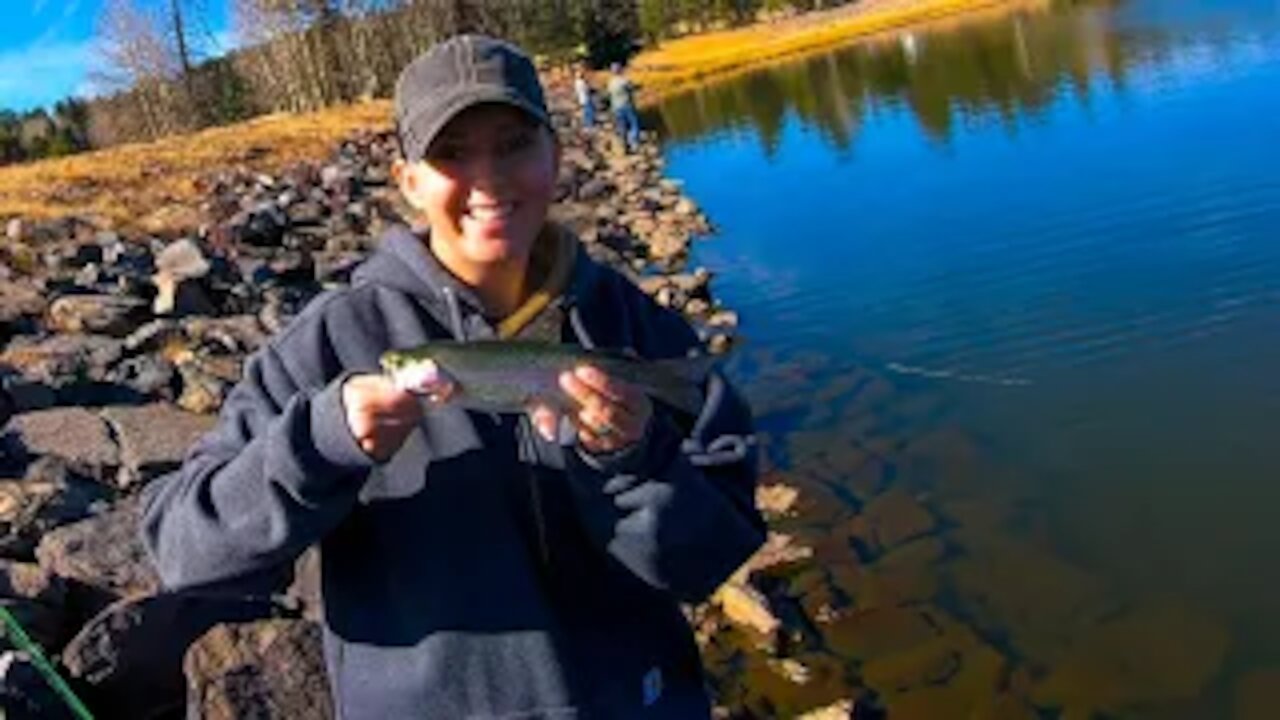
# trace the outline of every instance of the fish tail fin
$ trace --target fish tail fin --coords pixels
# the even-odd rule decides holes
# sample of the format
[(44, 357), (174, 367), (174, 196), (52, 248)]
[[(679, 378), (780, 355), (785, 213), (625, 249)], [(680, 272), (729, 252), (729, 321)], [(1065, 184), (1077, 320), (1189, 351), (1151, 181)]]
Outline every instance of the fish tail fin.
[(658, 382), (653, 383), (653, 393), (656, 398), (678, 409), (695, 416), (700, 413), (704, 402), (703, 388), (709, 376), (715, 369), (721, 359), (708, 353), (689, 357), (665, 359), (652, 361)]

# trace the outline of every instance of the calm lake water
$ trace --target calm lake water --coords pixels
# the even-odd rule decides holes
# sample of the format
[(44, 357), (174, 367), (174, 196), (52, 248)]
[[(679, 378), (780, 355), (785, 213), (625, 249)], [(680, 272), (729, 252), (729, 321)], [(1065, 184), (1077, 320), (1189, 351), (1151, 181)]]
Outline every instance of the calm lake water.
[[(745, 383), (754, 385), (774, 459), (785, 467), (804, 467), (802, 435), (868, 433), (869, 423), (898, 450), (930, 432), (969, 439), (950, 449), (964, 479), (948, 478), (949, 460), (892, 477), (937, 506), (955, 497), (1016, 501), (1020, 513), (1001, 530), (1071, 566), (1121, 607), (1170, 602), (1228, 634), (1227, 649), (1194, 699), (1142, 690), (1111, 703), (1111, 712), (1128, 717), (1176, 700), (1187, 717), (1245, 717), (1239, 682), (1262, 667), (1280, 667), (1280, 3), (1268, 0), (1082, 2), (833, 52), (712, 84), (661, 104), (647, 119), (664, 133), (669, 175), (680, 178), (718, 226), (719, 235), (699, 245), (696, 261), (717, 270), (716, 295), (742, 314), (746, 341), (733, 366)], [(998, 617), (1011, 604), (998, 602), (978, 625), (986, 638), (1043, 677), (1061, 655), (1031, 651), (1018, 637), (1020, 619)], [(870, 373), (893, 389), (867, 413), (839, 410), (857, 390), (841, 379)], [(965, 618), (977, 613), (961, 587), (946, 606)]]

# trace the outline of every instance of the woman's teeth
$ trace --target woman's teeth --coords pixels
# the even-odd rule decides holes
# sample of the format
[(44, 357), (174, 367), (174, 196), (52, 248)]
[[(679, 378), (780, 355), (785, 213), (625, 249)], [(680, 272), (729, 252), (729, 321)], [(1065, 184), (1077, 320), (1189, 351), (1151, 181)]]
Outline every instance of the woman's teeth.
[(474, 219), (481, 221), (499, 220), (507, 217), (514, 211), (514, 203), (506, 203), (501, 205), (489, 206), (476, 206), (468, 209), (468, 215)]

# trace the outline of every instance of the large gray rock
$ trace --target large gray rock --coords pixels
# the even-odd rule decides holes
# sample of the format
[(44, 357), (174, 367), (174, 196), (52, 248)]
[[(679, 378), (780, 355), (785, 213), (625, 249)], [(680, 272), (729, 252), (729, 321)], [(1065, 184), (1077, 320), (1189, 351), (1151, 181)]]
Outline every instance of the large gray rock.
[(190, 645), (218, 623), (244, 622), (276, 616), (276, 608), (269, 599), (224, 595), (184, 593), (166, 593), (150, 597), (122, 600), (108, 607), (88, 622), (63, 650), (61, 657), (69, 675), (89, 688), (88, 696), (104, 717), (121, 718), (152, 718), (175, 714), (185, 705), (185, 684), (183, 673), (183, 659)]
[(216, 626), (188, 650), (184, 665), (188, 683), (188, 717), (206, 720), (234, 720), (242, 718), (293, 718), (299, 720), (329, 720), (334, 715), (324, 662), (320, 626), (304, 620), (274, 620), (249, 624)]
[(57, 528), (86, 518), (98, 507), (104, 507), (110, 496), (108, 489), (95, 482), (79, 478), (67, 469), (65, 461), (49, 455), (29, 465), (22, 479), (0, 480), (0, 557), (29, 559), (34, 557), (35, 549), (43, 536)]
[(191, 315), (212, 314), (217, 310), (201, 281), (209, 274), (212, 266), (199, 246), (192, 240), (185, 238), (168, 245), (160, 252), (155, 261), (156, 273), (150, 278), (157, 291), (152, 309), (155, 314), (182, 316)]
[(162, 273), (177, 280), (202, 278), (209, 273), (211, 266), (200, 247), (190, 239), (184, 238), (167, 245), (154, 260), (157, 273)]
[(145, 316), (147, 302), (138, 298), (100, 294), (62, 296), (54, 301), (48, 311), (50, 328), (67, 333), (94, 333), (122, 337), (134, 329)]
[(54, 574), (77, 583), (73, 588), (73, 595), (80, 594), (80, 605), (95, 611), (119, 599), (153, 595), (160, 590), (159, 577), (139, 536), (139, 502), (136, 496), (122, 501), (109, 511), (79, 522), (59, 528), (45, 535), (36, 549), (36, 556), (40, 564)]
[(860, 543), (865, 553), (876, 554), (895, 548), (910, 540), (934, 532), (938, 522), (929, 510), (903, 489), (893, 488), (875, 497), (867, 504), (862, 513), (849, 523), (850, 533)]
[(194, 414), (164, 403), (157, 403), (144, 406), (126, 406), (110, 407), (103, 411), (102, 417), (112, 429), (120, 450), (120, 471), (116, 481), (122, 488), (147, 481), (179, 467), (187, 451), (197, 439), (212, 428), (216, 421), (213, 416)]
[(37, 289), (26, 283), (6, 281), (0, 284), (0, 340), (6, 340), (14, 334), (33, 330), (36, 319), (45, 314), (47, 302)]
[(12, 419), (8, 428), (14, 439), (30, 456), (53, 456), (62, 458), (73, 471), (102, 482), (113, 482), (120, 465), (120, 454), (118, 446), (111, 436), (110, 429), (101, 417), (87, 409), (58, 407), (21, 414)]

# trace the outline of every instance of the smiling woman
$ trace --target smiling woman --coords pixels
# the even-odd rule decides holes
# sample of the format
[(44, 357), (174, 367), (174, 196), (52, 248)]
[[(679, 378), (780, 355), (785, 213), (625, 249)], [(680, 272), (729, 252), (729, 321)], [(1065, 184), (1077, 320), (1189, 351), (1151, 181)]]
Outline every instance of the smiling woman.
[[(700, 347), (692, 327), (615, 271), (596, 262), (569, 231), (547, 220), (560, 158), (541, 83), (529, 57), (506, 41), (465, 34), (440, 43), (409, 64), (397, 82), (394, 112), (403, 159), (393, 171), (404, 197), (421, 216), (415, 225), (386, 231), (374, 256), (354, 272), (352, 286), (321, 296), (246, 364), (243, 381), (229, 395), (219, 427), (191, 450), (182, 468), (147, 499), (143, 528), (166, 586), (177, 589), (281, 575), (308, 546), (321, 546), (325, 635), (330, 679), (340, 716), (352, 720), (398, 717), (653, 717), (706, 720), (712, 715), (697, 648), (679, 603), (703, 601), (764, 542), (764, 524), (753, 502), (757, 469), (750, 411), (722, 375), (715, 371), (675, 383), (665, 371)], [(439, 375), (409, 366), (408, 383), (381, 371), (423, 358), (422, 348), (445, 366)]]
[(393, 169), (407, 201), (422, 213), (433, 230), (430, 236), (431, 251), (460, 279), (475, 286), (499, 315), (507, 315), (518, 306), (529, 257), (552, 199), (559, 160), (557, 143), (546, 123), (508, 105), (486, 104), (467, 109), (444, 129), (420, 162), (398, 162)]

